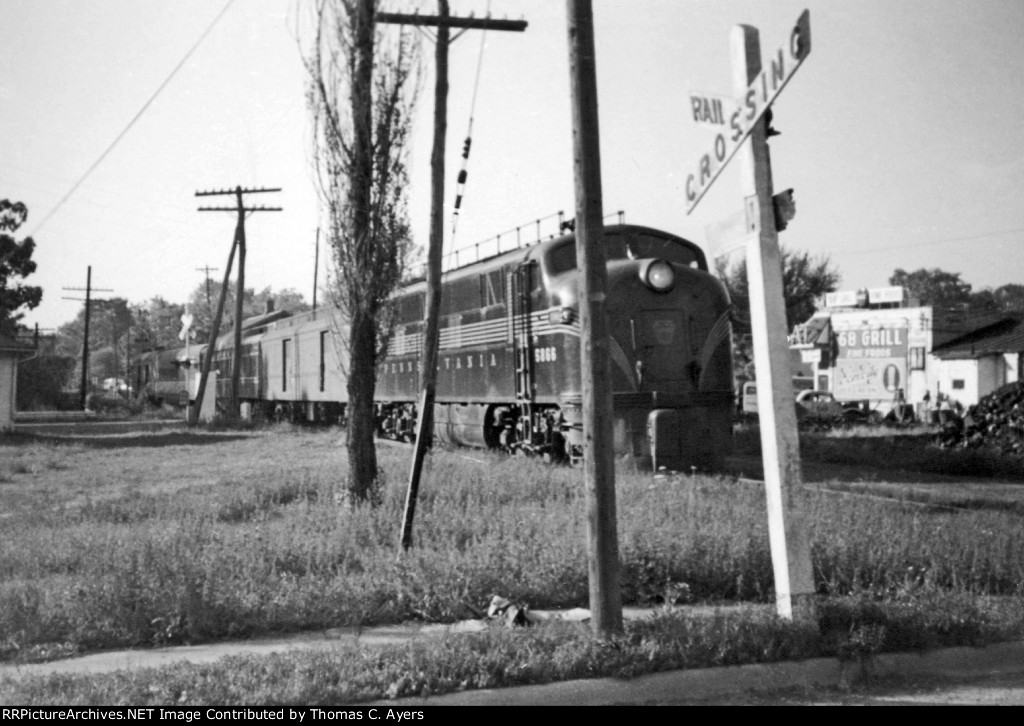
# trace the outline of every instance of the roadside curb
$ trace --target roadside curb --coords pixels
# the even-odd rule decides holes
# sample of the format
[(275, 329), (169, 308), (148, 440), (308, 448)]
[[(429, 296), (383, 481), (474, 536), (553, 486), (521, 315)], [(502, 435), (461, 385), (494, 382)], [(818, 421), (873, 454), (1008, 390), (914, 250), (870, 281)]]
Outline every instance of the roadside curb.
[(1003, 673), (1024, 673), (1024, 639), (975, 648), (967, 647), (946, 648), (919, 654), (905, 653), (881, 654), (864, 663), (841, 662), (836, 658), (821, 658), (797, 661), (672, 671), (641, 676), (628, 680), (609, 678), (589, 679), (497, 689), (466, 691), (423, 698), (415, 697), (377, 701), (366, 705), (395, 707), (441, 705), (534, 705), (541, 706), (662, 705), (713, 700), (717, 697), (745, 692), (766, 692), (790, 689), (833, 687), (845, 688), (867, 675), (874, 677), (899, 676), (940, 676), (973, 677)]

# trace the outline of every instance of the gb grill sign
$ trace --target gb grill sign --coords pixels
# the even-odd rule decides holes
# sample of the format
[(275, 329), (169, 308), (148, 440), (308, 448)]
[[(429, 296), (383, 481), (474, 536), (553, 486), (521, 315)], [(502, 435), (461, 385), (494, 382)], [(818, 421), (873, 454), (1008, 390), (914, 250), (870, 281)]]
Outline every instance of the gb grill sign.
[(753, 129), (755, 125), (810, 53), (811, 43), (809, 11), (805, 10), (800, 16), (787, 41), (771, 57), (768, 64), (750, 84), (742, 98), (735, 99), (705, 94), (690, 93), (690, 106), (695, 123), (717, 129), (712, 149), (701, 156), (696, 170), (687, 176), (685, 186), (687, 214), (690, 214)]

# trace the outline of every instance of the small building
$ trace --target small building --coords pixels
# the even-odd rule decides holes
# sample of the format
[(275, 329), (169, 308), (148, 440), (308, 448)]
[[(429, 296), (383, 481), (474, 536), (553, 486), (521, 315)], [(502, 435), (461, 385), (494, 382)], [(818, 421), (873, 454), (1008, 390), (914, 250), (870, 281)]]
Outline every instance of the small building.
[(958, 400), (965, 405), (969, 405), (1001, 386), (1021, 379), (1021, 368), (1024, 355), (1024, 320), (1019, 316), (1010, 316), (935, 347), (932, 352), (937, 361), (936, 372), (937, 386), (939, 390), (948, 392), (951, 399)]
[[(998, 386), (1017, 378), (1020, 370), (1019, 359), (1006, 350), (997, 354), (986, 347), (984, 354), (971, 359), (971, 375), (956, 370), (968, 356), (955, 357), (964, 351), (958, 346), (943, 358), (936, 353), (958, 341), (981, 340), (970, 337), (1003, 330), (1013, 316), (1007, 313), (971, 313), (962, 309), (945, 309), (921, 305), (907, 296), (902, 286), (839, 292), (826, 295), (819, 310), (806, 322), (795, 327), (789, 341), (795, 374), (813, 376), (818, 389), (831, 391), (842, 402), (866, 402), (871, 408), (886, 414), (896, 403), (907, 403), (919, 410), (938, 406), (941, 400), (967, 407)], [(1009, 338), (999, 345), (1012, 345)]]
[(13, 428), (17, 396), (17, 373), (19, 361), (31, 355), (35, 351), (33, 346), (0, 334), (0, 431), (6, 431)]

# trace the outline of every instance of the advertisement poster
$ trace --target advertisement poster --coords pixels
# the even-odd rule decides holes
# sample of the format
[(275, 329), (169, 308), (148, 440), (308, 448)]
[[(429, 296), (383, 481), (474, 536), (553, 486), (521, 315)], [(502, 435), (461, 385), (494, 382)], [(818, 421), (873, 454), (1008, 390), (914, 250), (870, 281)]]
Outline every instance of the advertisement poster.
[(906, 389), (907, 374), (908, 330), (906, 322), (896, 326), (876, 326), (845, 330), (836, 330), (838, 350), (834, 383), (834, 394), (838, 400), (891, 400), (899, 389)]

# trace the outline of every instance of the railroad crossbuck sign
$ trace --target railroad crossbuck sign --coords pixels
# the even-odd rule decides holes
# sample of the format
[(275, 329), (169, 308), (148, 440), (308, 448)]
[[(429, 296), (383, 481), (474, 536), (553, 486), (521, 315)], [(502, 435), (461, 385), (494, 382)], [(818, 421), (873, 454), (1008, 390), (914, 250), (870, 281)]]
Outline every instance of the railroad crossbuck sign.
[(700, 158), (697, 171), (688, 175), (685, 184), (687, 214), (691, 213), (706, 192), (749, 135), (757, 122), (809, 54), (811, 46), (809, 11), (805, 10), (799, 18), (786, 43), (781, 46), (750, 85), (742, 98), (730, 101), (717, 97), (691, 94), (691, 106), (695, 122), (721, 129), (715, 137), (712, 150)]
[(182, 328), (179, 334), (179, 339), (187, 341), (189, 338), (193, 337), (192, 328), (194, 318), (192, 314), (187, 312), (181, 316)]

